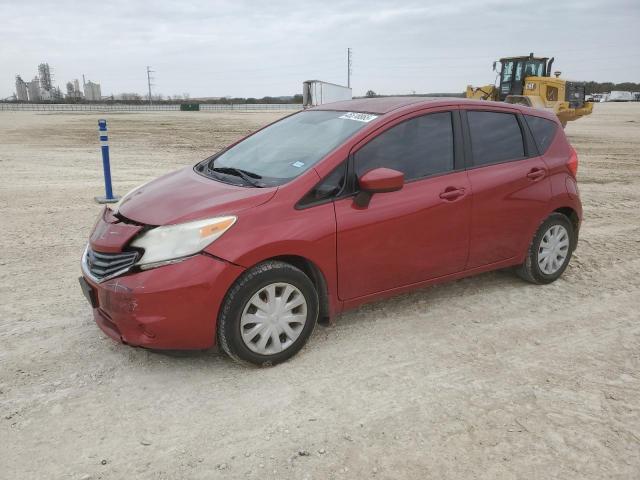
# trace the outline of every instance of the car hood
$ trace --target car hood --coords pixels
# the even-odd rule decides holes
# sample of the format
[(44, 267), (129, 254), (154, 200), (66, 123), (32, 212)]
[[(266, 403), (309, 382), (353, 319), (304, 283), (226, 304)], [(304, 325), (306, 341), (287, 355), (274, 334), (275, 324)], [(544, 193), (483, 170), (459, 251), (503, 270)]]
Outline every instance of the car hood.
[(138, 223), (155, 226), (178, 223), (223, 215), (232, 215), (248, 208), (254, 207), (269, 201), (277, 191), (277, 187), (271, 188), (254, 188), (231, 185), (202, 176), (195, 172), (192, 167), (186, 167), (152, 181), (133, 191), (124, 198), (118, 208), (118, 213), (128, 219)]

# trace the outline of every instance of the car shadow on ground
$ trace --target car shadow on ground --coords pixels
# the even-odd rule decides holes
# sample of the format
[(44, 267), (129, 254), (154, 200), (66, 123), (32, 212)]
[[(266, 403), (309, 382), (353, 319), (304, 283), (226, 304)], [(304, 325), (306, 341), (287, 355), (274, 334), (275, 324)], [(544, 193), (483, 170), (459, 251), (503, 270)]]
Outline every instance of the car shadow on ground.
[[(538, 286), (532, 285), (518, 278), (512, 269), (505, 269), (485, 273), (438, 285), (428, 287), (382, 300), (376, 301), (338, 315), (334, 324), (320, 324), (309, 341), (315, 350), (323, 344), (331, 341), (332, 337), (353, 335), (355, 342), (359, 337), (358, 329), (375, 317), (377, 321), (396, 321), (389, 316), (409, 316), (416, 313), (416, 306), (426, 311), (440, 307), (452, 299), (466, 296), (470, 298), (473, 294), (482, 292), (483, 295), (504, 295), (505, 289), (541, 288)], [(169, 359), (174, 366), (180, 365), (191, 366), (195, 363), (205, 363), (210, 366), (218, 364), (222, 367), (235, 369), (260, 368), (247, 364), (240, 364), (231, 360), (217, 346), (203, 350), (146, 350), (151, 355)]]

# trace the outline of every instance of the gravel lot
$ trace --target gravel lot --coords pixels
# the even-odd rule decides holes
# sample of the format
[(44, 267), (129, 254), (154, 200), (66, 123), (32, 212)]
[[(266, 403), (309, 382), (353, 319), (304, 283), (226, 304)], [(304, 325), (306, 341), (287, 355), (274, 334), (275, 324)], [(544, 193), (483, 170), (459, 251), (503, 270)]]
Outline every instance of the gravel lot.
[[(598, 104), (593, 115), (569, 125), (566, 131), (580, 155), (580, 187), (586, 215), (578, 249), (564, 277), (550, 286), (529, 286), (507, 271), (486, 274), (376, 303), (342, 315), (335, 326), (317, 328), (307, 347), (290, 362), (268, 370), (238, 366), (218, 352), (158, 353), (116, 344), (99, 331), (77, 283), (80, 256), (99, 208), (91, 198), (103, 193), (96, 114), (0, 112), (0, 442), (0, 478), (15, 479), (180, 479), (244, 478), (385, 479), (639, 479), (640, 470), (640, 104)], [(273, 113), (244, 114), (168, 112), (108, 114), (115, 189), (121, 195), (139, 183), (200, 159), (242, 135), (283, 114)]]

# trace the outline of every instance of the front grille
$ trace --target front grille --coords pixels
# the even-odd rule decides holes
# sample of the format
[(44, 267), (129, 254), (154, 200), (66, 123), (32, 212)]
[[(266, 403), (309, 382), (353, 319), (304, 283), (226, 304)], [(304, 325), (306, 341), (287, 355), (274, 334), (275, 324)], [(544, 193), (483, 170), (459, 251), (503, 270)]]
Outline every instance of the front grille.
[(138, 258), (138, 252), (133, 251), (117, 253), (108, 253), (94, 252), (91, 248), (87, 248), (85, 260), (86, 266), (89, 272), (95, 279), (100, 280), (125, 270), (134, 265)]

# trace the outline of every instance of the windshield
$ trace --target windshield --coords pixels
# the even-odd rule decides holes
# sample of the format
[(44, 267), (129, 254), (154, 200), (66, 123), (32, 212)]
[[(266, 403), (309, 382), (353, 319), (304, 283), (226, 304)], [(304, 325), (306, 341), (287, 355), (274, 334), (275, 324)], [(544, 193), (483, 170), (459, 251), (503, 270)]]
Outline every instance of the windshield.
[(259, 187), (280, 185), (298, 176), (313, 166), (330, 152), (376, 117), (375, 115), (346, 112), (326, 111), (304, 111), (286, 118), (256, 133), (212, 159), (206, 160), (198, 166), (198, 171), (217, 179), (245, 185)]

